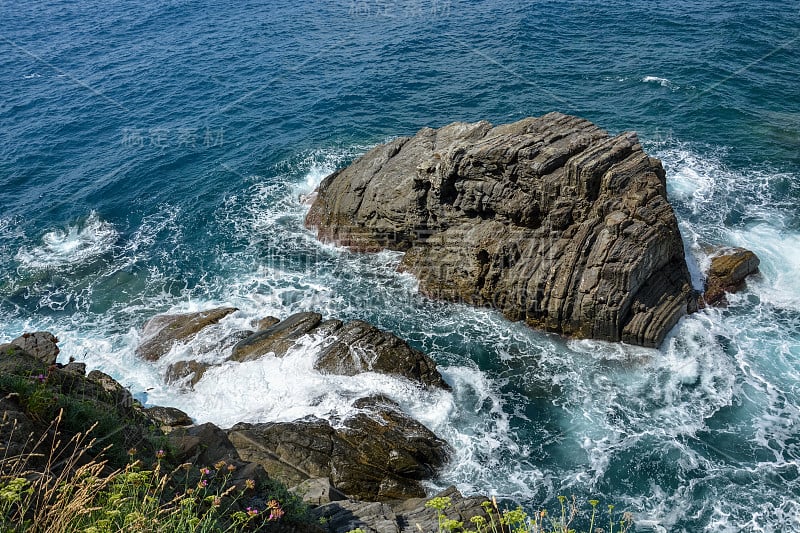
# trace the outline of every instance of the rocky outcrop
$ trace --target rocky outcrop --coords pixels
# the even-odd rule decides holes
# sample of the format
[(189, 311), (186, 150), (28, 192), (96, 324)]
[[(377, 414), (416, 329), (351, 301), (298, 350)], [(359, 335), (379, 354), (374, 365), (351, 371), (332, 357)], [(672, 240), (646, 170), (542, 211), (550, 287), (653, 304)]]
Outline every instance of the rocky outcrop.
[[(312, 510), (312, 517), (319, 519), (323, 519), (327, 530), (331, 533), (345, 533), (359, 528), (365, 533), (407, 533), (434, 532), (440, 530), (437, 511), (425, 506), (427, 499), (411, 499), (394, 505), (385, 503), (356, 501), (350, 500), (329, 502)], [(481, 504), (487, 500), (483, 497), (465, 497), (454, 487), (450, 487), (432, 497), (450, 498), (451, 505), (445, 512), (446, 518), (465, 523), (466, 530), (471, 526), (470, 519), (475, 516), (482, 516), (488, 524), (489, 520)]]
[(8, 348), (9, 344), (16, 346), (29, 355), (48, 366), (55, 364), (60, 350), (57, 345), (58, 340), (55, 336), (48, 332), (35, 332), (33, 333), (25, 333), (19, 337), (11, 341), (11, 343), (0, 346), (0, 351), (4, 348)]
[(237, 310), (234, 308), (224, 307), (192, 313), (171, 315), (158, 315), (149, 320), (145, 325), (142, 332), (142, 341), (135, 351), (137, 355), (149, 361), (156, 361), (169, 352), (175, 342), (188, 342), (199, 332), (203, 329), (218, 322), (222, 319)]
[(279, 321), (256, 332), (237, 343), (233, 348), (231, 359), (242, 362), (256, 359), (268, 353), (281, 357), (303, 336), (309, 333), (321, 323), (322, 317), (319, 313), (307, 312), (293, 314), (283, 321)]
[(291, 486), (313, 478), (328, 478), (337, 489), (351, 498), (379, 501), (406, 499), (426, 495), (420, 480), (429, 477), (446, 462), (449, 451), (448, 445), (419, 423), (404, 414), (394, 402), (382, 397), (373, 397), (356, 401), (353, 406), (360, 410), (334, 426), (324, 420), (313, 418), (290, 422), (236, 425), (228, 432), (228, 436), (242, 458), (261, 464), (270, 475)]
[(706, 285), (702, 300), (705, 305), (723, 307), (727, 305), (726, 293), (734, 293), (744, 288), (747, 277), (758, 272), (760, 261), (754, 253), (742, 248), (726, 249), (711, 259), (710, 267), (707, 273)]
[(322, 182), (305, 222), (323, 240), (363, 252), (388, 248), (406, 252), (400, 268), (414, 274), (424, 295), (496, 308), (511, 320), (523, 320), (533, 327), (572, 336), (657, 346), (680, 317), (697, 308), (675, 215), (666, 198), (664, 170), (660, 162), (644, 153), (634, 132), (612, 136), (584, 119), (552, 113), (494, 127), (487, 122), (452, 124), (435, 130), (428, 128), (373, 149), (345, 169), (333, 173)]
[[(321, 314), (309, 312), (300, 312), (292, 315), (246, 337), (233, 347), (231, 359), (240, 362), (252, 360), (268, 355), (282, 357), (306, 335), (313, 335), (322, 339), (314, 368), (324, 373), (350, 376), (369, 371), (404, 377), (427, 386), (449, 389), (439, 373), (433, 360), (422, 352), (414, 349), (395, 335), (358, 320), (347, 323), (334, 319), (323, 321)], [(181, 366), (177, 371), (184, 372)]]

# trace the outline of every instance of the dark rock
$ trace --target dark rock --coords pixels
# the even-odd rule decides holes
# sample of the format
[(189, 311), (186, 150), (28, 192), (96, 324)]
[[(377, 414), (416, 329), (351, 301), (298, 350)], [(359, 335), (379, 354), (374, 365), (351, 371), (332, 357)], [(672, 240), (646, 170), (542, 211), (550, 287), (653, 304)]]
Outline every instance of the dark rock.
[(183, 462), (190, 462), (197, 465), (209, 466), (221, 461), (231, 461), (240, 459), (236, 449), (223, 430), (211, 423), (206, 423), (186, 428), (177, 428), (168, 435), (168, 439), (178, 461)]
[(33, 376), (42, 374), (46, 371), (47, 365), (40, 360), (32, 356), (16, 344), (8, 343), (0, 346), (0, 373)]
[(666, 198), (664, 170), (660, 162), (644, 153), (634, 132), (613, 137), (585, 119), (552, 113), (493, 128), (490, 123), (455, 123), (437, 130), (425, 128), (411, 138), (401, 138), (377, 147), (346, 168), (324, 179), (305, 222), (323, 240), (365, 252), (388, 248), (406, 252), (400, 267), (414, 274), (424, 295), (496, 308), (511, 320), (523, 320), (530, 326), (571, 336), (657, 346), (680, 317), (697, 308), (675, 215)]
[(256, 327), (257, 331), (263, 330), (268, 328), (276, 324), (281, 320), (276, 317), (272, 316), (268, 316), (258, 321)]
[[(425, 507), (428, 498), (403, 500), (398, 504), (372, 503), (352, 500), (331, 502), (320, 506), (312, 510), (312, 517), (318, 520), (323, 519), (329, 533), (344, 533), (359, 528), (366, 533), (414, 533), (439, 531), (438, 515), (436, 510)], [(471, 529), (470, 519), (475, 516), (482, 516), (489, 521), (481, 505), (487, 499), (483, 497), (464, 498), (457, 489), (452, 486), (432, 497), (449, 497), (452, 505), (444, 512), (447, 518), (463, 522), (466, 529)]]
[(93, 370), (87, 376), (88, 380), (97, 384), (114, 399), (114, 403), (118, 406), (125, 406), (129, 407), (133, 405), (134, 401), (132, 395), (129, 390), (124, 387), (109, 375), (97, 370)]
[(408, 346), (408, 344), (389, 332), (383, 331), (363, 321), (354, 321), (348, 323), (335, 332), (335, 342), (322, 349), (314, 367), (326, 373), (350, 376), (369, 371), (405, 377), (413, 381), (420, 382), (426, 385), (449, 389), (437, 370), (434, 362), (425, 354)]
[(168, 384), (185, 383), (189, 384), (189, 388), (193, 387), (203, 376), (205, 372), (210, 366), (208, 363), (203, 363), (193, 360), (188, 361), (179, 361), (168, 366), (165, 376), (165, 382)]
[(320, 324), (322, 317), (319, 313), (307, 312), (301, 312), (290, 316), (286, 319), (267, 328), (256, 332), (234, 346), (231, 359), (242, 362), (256, 359), (268, 353), (281, 357), (293, 346), (297, 340)]
[[(449, 389), (437, 370), (434, 362), (426, 355), (414, 349), (393, 334), (379, 329), (363, 321), (354, 321), (343, 325), (342, 321), (334, 319), (323, 321), (319, 313), (304, 312), (295, 314), (249, 336), (234, 346), (231, 358), (240, 362), (252, 360), (267, 354), (282, 357), (305, 335), (312, 334), (323, 338), (331, 337), (324, 345), (314, 366), (319, 370), (330, 374), (351, 375), (371, 371), (405, 377), (425, 385)], [(185, 365), (167, 372), (171, 376), (179, 377), (184, 372), (189, 373), (189, 368)]]
[(86, 363), (71, 361), (63, 367), (63, 371), (71, 372), (84, 376), (86, 373)]
[(742, 248), (732, 248), (724, 251), (719, 255), (712, 258), (706, 281), (706, 287), (703, 297), (703, 303), (712, 306), (727, 306), (726, 293), (734, 293), (744, 288), (747, 277), (758, 272), (760, 261), (754, 253)]
[(21, 336), (11, 341), (11, 344), (18, 346), (27, 353), (48, 366), (55, 364), (60, 350), (57, 345), (58, 339), (49, 332), (35, 332), (33, 333), (25, 333)]
[(136, 350), (137, 355), (149, 361), (156, 361), (168, 352), (176, 341), (189, 341), (200, 331), (206, 327), (217, 323), (222, 319), (237, 309), (226, 307), (185, 314), (171, 315), (159, 315), (152, 318), (145, 324), (142, 334), (143, 340)]
[(238, 424), (229, 431), (229, 437), (243, 459), (261, 463), (269, 474), (289, 485), (296, 485), (306, 479), (328, 477), (336, 488), (350, 497), (372, 501), (385, 501), (425, 496), (425, 492), (419, 481), (433, 475), (436, 469), (447, 461), (449, 450), (448, 445), (422, 425), (404, 414), (395, 403), (384, 397), (359, 400), (355, 405), (360, 411), (346, 418), (334, 427), (326, 421), (314, 418), (291, 422), (256, 424)]
[(168, 434), (168, 441), (177, 461), (191, 463), (197, 466), (210, 467), (222, 462), (235, 468), (229, 482), (243, 491), (248, 479), (255, 481), (259, 486), (270, 477), (261, 465), (253, 462), (243, 461), (225, 432), (214, 424), (207, 423), (201, 425), (186, 427), (178, 427)]
[(145, 413), (160, 426), (171, 428), (182, 426), (189, 426), (193, 424), (192, 419), (184, 412), (177, 408), (160, 406), (155, 406), (145, 409)]

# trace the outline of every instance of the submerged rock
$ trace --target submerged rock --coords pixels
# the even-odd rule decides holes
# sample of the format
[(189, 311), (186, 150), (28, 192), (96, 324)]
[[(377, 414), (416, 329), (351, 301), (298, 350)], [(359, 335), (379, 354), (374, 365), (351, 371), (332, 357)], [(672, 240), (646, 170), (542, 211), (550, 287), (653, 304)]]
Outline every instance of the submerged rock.
[(747, 277), (758, 272), (760, 261), (753, 252), (742, 248), (735, 248), (726, 250), (712, 258), (710, 267), (707, 274), (706, 287), (703, 297), (703, 303), (712, 306), (727, 306), (726, 293), (735, 293), (743, 288)]
[(181, 341), (185, 342), (190, 340), (199, 332), (206, 327), (217, 323), (228, 315), (236, 311), (236, 308), (224, 307), (191, 313), (171, 315), (159, 315), (152, 318), (145, 324), (142, 334), (143, 339), (136, 351), (137, 355), (149, 361), (156, 361), (169, 352), (175, 342)]
[(298, 485), (307, 479), (328, 478), (338, 490), (350, 497), (372, 501), (383, 501), (422, 497), (426, 494), (419, 481), (431, 476), (447, 461), (450, 447), (421, 424), (402, 412), (396, 403), (380, 396), (356, 401), (353, 405), (360, 410), (334, 426), (324, 420), (312, 418), (289, 422), (254, 424), (237, 424), (228, 432), (228, 436), (242, 458), (262, 465), (270, 475), (289, 485)]
[[(338, 319), (322, 320), (322, 315), (310, 311), (294, 314), (246, 337), (233, 347), (231, 359), (239, 362), (250, 361), (269, 354), (281, 358), (306, 335), (314, 335), (322, 339), (314, 368), (324, 373), (352, 376), (364, 372), (375, 372), (403, 377), (427, 386), (449, 389), (432, 359), (423, 353), (410, 347), (407, 343), (391, 333), (380, 329), (366, 322), (357, 320), (345, 324)], [(186, 365), (173, 365), (170, 375), (178, 378), (193, 371)]]
[(523, 320), (530, 326), (571, 336), (657, 346), (680, 317), (697, 308), (675, 215), (666, 198), (664, 169), (659, 161), (645, 154), (634, 132), (613, 137), (585, 119), (554, 113), (494, 127), (487, 122), (456, 123), (437, 129), (424, 128), (412, 138), (404, 137), (380, 146), (323, 180), (305, 223), (317, 231), (318, 238), (364, 252), (388, 248), (406, 252), (400, 268), (414, 274), (424, 295), (496, 308), (511, 320)]

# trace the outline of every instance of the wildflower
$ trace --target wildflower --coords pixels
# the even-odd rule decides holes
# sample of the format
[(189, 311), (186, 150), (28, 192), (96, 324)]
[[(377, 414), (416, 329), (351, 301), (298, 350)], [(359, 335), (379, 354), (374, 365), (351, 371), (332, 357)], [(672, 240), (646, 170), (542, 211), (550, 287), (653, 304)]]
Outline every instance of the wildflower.
[(204, 467), (200, 469), (200, 473), (203, 475), (207, 475), (211, 473), (211, 471), (208, 467)]
[(250, 517), (254, 517), (258, 515), (259, 513), (258, 509), (250, 507), (247, 507), (246, 510), (248, 516)]
[(236, 466), (232, 464), (228, 464), (227, 467), (228, 472), (232, 472), (236, 470)]
[(278, 501), (276, 500), (270, 500), (267, 504), (267, 508), (271, 511), (268, 519), (268, 521), (278, 520), (285, 514)]
[(198, 482), (198, 488), (204, 488), (208, 486), (208, 481), (209, 480), (203, 479)]
[(255, 488), (255, 481), (252, 479), (247, 479), (245, 482), (245, 486), (247, 489), (251, 489), (251, 490)]
[(214, 507), (219, 507), (221, 504), (221, 498), (218, 496), (217, 496), (213, 498), (211, 505)]
[(157, 459), (162, 459), (166, 456), (166, 452), (162, 449), (159, 449), (155, 454)]
[(133, 448), (130, 448), (127, 453), (131, 457), (135, 456), (137, 454), (137, 450), (134, 446)]
[(221, 470), (226, 464), (227, 463), (223, 460), (220, 461), (214, 464), (214, 468), (217, 470)]
[(593, 499), (588, 501), (590, 503), (592, 507), (596, 507), (599, 503), (599, 500)]

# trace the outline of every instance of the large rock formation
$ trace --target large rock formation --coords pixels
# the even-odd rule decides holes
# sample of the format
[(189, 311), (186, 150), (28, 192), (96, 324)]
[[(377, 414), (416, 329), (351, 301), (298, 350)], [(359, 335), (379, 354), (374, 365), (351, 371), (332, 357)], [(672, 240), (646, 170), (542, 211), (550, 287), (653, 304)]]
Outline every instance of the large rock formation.
[(289, 422), (254, 424), (237, 424), (229, 431), (228, 436), (242, 458), (262, 465), (270, 475), (289, 485), (296, 485), (307, 479), (328, 478), (338, 490), (350, 497), (372, 501), (398, 500), (424, 496), (425, 492), (419, 481), (430, 476), (447, 461), (449, 446), (421, 424), (403, 413), (396, 403), (383, 397), (372, 397), (358, 400), (353, 405), (360, 410), (334, 426), (324, 420), (314, 418)]
[(424, 128), (411, 138), (403, 137), (376, 148), (323, 181), (305, 222), (324, 240), (364, 252), (389, 248), (406, 252), (400, 267), (418, 276), (424, 295), (497, 308), (512, 320), (525, 320), (530, 326), (573, 336), (657, 346), (680, 317), (697, 309), (677, 222), (665, 193), (665, 173), (660, 162), (644, 153), (634, 132), (613, 137), (585, 119), (554, 113), (494, 127), (487, 122), (456, 123), (437, 129)]

